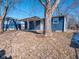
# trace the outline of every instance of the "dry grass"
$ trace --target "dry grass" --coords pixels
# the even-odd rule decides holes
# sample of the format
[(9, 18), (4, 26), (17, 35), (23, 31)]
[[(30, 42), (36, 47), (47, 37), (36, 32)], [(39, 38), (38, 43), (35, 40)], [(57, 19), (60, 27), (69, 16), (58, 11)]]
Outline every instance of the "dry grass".
[(70, 41), (72, 34), (73, 33), (54, 33), (53, 31), (52, 36), (46, 37), (45, 37), (42, 35), (32, 33), (28, 32), (18, 31), (9, 31), (7, 32), (6, 32), (0, 35), (0, 48), (2, 48), (6, 50), (6, 54), (9, 55), (9, 54), (12, 55), (13, 59), (75, 59), (75, 53), (73, 48), (71, 46), (70, 48), (71, 39)]

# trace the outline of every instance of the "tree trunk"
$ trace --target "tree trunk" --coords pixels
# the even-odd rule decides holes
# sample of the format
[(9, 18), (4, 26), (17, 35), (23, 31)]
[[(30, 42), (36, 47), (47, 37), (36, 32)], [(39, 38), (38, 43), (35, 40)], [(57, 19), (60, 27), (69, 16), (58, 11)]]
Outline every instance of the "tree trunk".
[(2, 32), (6, 31), (4, 30), (4, 26), (5, 18), (7, 13), (8, 7), (8, 0), (6, 0), (6, 1), (3, 14), (2, 19)]
[(4, 29), (4, 24), (6, 16), (7, 10), (9, 8), (5, 7), (4, 12), (2, 19), (2, 32), (6, 31)]
[(53, 14), (58, 5), (60, 1), (61, 0), (55, 0), (54, 4), (52, 6), (51, 2), (53, 1), (49, 0), (44, 0), (47, 2), (45, 3), (41, 1), (43, 0), (39, 0), (40, 3), (44, 6), (45, 10), (44, 19), (45, 17), (44, 22), (44, 28), (43, 32), (46, 36), (51, 35), (50, 32), (52, 32), (51, 25), (52, 14)]
[(51, 28), (51, 24), (52, 12), (50, 4), (50, 0), (47, 0), (45, 12), (45, 16), (44, 14), (45, 18), (44, 23), (45, 21), (44, 26), (45, 26), (44, 29), (44, 33), (45, 35), (49, 35), (50, 32), (52, 32)]

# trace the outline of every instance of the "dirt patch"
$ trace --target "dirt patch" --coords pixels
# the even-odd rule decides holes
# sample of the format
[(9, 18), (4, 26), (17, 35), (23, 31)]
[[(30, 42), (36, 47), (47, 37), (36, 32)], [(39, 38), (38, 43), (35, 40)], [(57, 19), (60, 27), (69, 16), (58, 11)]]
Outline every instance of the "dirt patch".
[(2, 48), (6, 50), (6, 54), (9, 55), (11, 55), (13, 59), (75, 59), (75, 52), (73, 48), (71, 46), (70, 48), (71, 39), (70, 41), (71, 37), (72, 33), (70, 34), (68, 33), (70, 36), (70, 37), (68, 36), (67, 38), (67, 33), (57, 33), (52, 33), (52, 36), (48, 37), (43, 37), (43, 35), (35, 34), (30, 32), (16, 31), (8, 31), (0, 35), (0, 48)]

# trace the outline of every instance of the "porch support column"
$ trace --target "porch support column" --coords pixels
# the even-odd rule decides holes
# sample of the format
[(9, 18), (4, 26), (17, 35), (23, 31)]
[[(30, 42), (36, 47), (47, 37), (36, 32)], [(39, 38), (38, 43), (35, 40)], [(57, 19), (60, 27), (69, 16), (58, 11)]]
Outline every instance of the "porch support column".
[(34, 31), (36, 31), (36, 21), (32, 21), (34, 22)]
[(40, 21), (40, 30), (43, 31), (44, 27), (44, 22), (42, 18)]
[(29, 21), (27, 19), (27, 31), (29, 31)]
[(67, 18), (68, 17), (64, 16), (64, 32), (68, 31), (67, 30)]

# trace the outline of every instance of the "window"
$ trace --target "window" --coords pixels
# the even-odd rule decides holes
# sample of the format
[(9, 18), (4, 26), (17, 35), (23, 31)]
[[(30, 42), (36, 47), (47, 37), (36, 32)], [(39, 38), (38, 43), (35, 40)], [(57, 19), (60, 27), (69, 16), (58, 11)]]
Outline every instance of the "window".
[(36, 29), (39, 30), (40, 28), (40, 20), (36, 21)]
[(29, 23), (29, 30), (34, 30), (34, 23), (35, 22), (31, 21)]
[(58, 24), (59, 22), (59, 18), (53, 18), (53, 24)]

